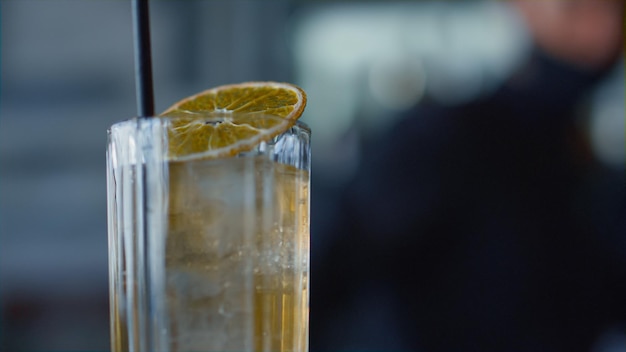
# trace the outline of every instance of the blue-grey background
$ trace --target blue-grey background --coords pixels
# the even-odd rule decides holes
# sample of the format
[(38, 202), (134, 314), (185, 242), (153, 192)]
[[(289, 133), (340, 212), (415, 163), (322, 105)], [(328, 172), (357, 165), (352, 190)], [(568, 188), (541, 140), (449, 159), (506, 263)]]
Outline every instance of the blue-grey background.
[[(135, 115), (135, 103), (130, 1), (118, 0), (1, 0), (0, 175), (0, 351), (101, 351), (109, 348), (105, 162), (106, 130), (112, 123)], [(342, 186), (359, 160), (361, 141), (383, 131), (395, 121), (391, 117), (417, 103), (425, 93), (446, 104), (456, 104), (489, 92), (503, 80), (524, 54), (529, 40), (518, 20), (498, 2), (482, 1), (467, 2), (435, 1), (400, 2), (264, 1), (186, 1), (158, 0), (151, 2), (156, 110), (161, 111), (178, 99), (219, 84), (253, 80), (293, 81), (309, 93), (309, 105), (303, 118), (313, 128), (314, 162), (313, 217), (324, 217), (332, 208), (332, 200), (324, 195)], [(622, 64), (589, 101), (588, 131), (597, 157), (614, 168), (624, 168), (624, 73)], [(623, 351), (624, 335), (610, 335), (597, 351)], [(324, 232), (314, 224), (312, 234), (319, 243), (324, 243)]]

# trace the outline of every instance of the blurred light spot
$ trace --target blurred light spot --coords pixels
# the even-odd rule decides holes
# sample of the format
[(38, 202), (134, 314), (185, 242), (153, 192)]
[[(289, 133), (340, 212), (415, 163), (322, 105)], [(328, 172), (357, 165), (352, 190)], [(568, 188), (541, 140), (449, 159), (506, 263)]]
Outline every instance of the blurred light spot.
[[(295, 17), (292, 41), (295, 59), (294, 65), (297, 81), (309, 94), (309, 102), (303, 118), (315, 132), (314, 156), (323, 163), (335, 159), (337, 142), (353, 129), (363, 132), (381, 133), (394, 123), (399, 111), (418, 104), (423, 95), (445, 104), (456, 104), (489, 93), (499, 86), (517, 66), (528, 48), (528, 37), (518, 17), (507, 5), (497, 1), (457, 2), (425, 1), (392, 3), (346, 3), (306, 7)], [(326, 168), (333, 173), (337, 171), (333, 165)], [(324, 167), (318, 167), (317, 171), (324, 172)]]
[(617, 326), (606, 330), (598, 339), (592, 349), (592, 352), (626, 352), (626, 335), (624, 332), (624, 327)]
[(624, 98), (626, 94), (623, 80), (624, 74), (624, 66), (623, 61), (619, 68), (615, 70), (610, 78), (599, 88), (593, 99), (590, 126), (590, 130), (592, 143), (592, 147), (597, 156), (602, 162), (615, 167), (623, 167), (626, 159), (625, 126), (624, 118), (626, 113)]
[(369, 72), (368, 82), (371, 94), (381, 106), (388, 109), (398, 111), (403, 111), (417, 104), (423, 95), (426, 81), (425, 73), (421, 64), (418, 60), (412, 60), (406, 57), (391, 56), (379, 60), (372, 63)]

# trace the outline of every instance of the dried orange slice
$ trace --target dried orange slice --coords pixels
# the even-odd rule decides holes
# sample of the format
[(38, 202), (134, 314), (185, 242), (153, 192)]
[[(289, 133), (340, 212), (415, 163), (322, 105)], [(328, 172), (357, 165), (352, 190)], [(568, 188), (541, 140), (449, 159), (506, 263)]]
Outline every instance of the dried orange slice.
[(193, 158), (212, 158), (232, 156), (251, 149), (263, 141), (267, 141), (290, 128), (301, 115), (306, 105), (306, 94), (302, 89), (289, 83), (267, 82), (248, 82), (244, 83), (221, 86), (204, 91), (179, 101), (162, 113), (162, 117), (172, 117), (168, 132), (169, 142), (169, 156), (171, 160), (187, 160)]

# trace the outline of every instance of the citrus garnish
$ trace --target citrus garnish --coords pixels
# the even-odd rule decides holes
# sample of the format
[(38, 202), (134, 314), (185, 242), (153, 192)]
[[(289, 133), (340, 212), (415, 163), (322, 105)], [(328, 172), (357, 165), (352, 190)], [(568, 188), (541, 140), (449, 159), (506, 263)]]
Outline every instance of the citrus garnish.
[(274, 137), (290, 128), (301, 115), (306, 104), (306, 94), (302, 89), (292, 84), (272, 82), (249, 82), (245, 83), (221, 86), (204, 91), (179, 101), (162, 113), (162, 117), (174, 117), (168, 130), (169, 156), (171, 160), (185, 160), (193, 158), (212, 158), (232, 156), (251, 149), (255, 146)]

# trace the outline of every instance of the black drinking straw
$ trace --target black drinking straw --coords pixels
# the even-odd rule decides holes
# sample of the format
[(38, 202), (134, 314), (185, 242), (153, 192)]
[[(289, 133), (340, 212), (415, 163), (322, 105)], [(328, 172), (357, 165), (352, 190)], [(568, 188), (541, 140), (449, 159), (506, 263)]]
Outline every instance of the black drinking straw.
[(135, 71), (137, 104), (138, 114), (139, 117), (149, 117), (154, 115), (154, 104), (153, 87), (152, 70), (151, 51), (150, 36), (149, 13), (148, 0), (132, 0), (133, 20), (133, 27), (135, 50)]
[[(135, 65), (136, 93), (138, 117), (152, 117), (154, 114), (154, 104), (150, 37), (148, 0), (132, 0)], [(143, 187), (141, 198), (143, 207), (142, 224), (143, 231), (141, 245), (144, 249), (148, 248), (149, 233), (147, 217), (148, 211), (148, 193), (145, 188), (148, 183), (147, 178), (147, 173), (143, 170), (148, 168), (144, 164), (144, 168), (139, 168)], [(140, 349), (152, 350), (148, 331), (146, 336), (139, 336), (143, 341), (139, 341)], [(145, 251), (146, 258), (137, 258), (145, 263), (150, 262), (150, 251)], [(149, 297), (144, 290), (138, 294), (146, 296), (144, 305), (149, 305)], [(147, 324), (143, 315), (139, 321), (140, 326)], [(149, 270), (142, 274), (146, 275), (146, 280), (150, 280), (150, 274)], [(144, 309), (148, 307), (144, 306), (139, 308)]]

